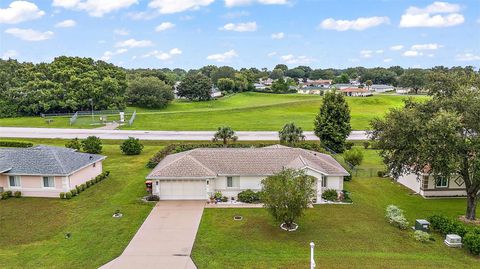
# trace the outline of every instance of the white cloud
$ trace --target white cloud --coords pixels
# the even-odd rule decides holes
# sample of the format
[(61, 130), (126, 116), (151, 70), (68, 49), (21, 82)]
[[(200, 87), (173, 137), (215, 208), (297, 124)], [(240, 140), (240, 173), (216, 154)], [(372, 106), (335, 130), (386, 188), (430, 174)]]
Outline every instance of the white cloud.
[(114, 46), (118, 47), (131, 48), (135, 48), (148, 47), (153, 45), (152, 41), (148, 40), (143, 40), (130, 39), (123, 41), (119, 42)]
[(155, 28), (155, 31), (158, 32), (164, 31), (175, 27), (175, 24), (174, 24), (170, 22), (164, 22), (162, 23)]
[(395, 46), (391, 46), (390, 49), (391, 50), (396, 51), (401, 50), (405, 47), (402, 45), (393, 45)]
[(278, 32), (280, 33), (275, 33), (271, 34), (271, 38), (274, 39), (283, 39), (285, 36), (286, 35), (282, 32)]
[(385, 51), (380, 49), (375, 51), (377, 54), (381, 54)]
[(290, 54), (287, 55), (284, 55), (280, 57), (281, 60), (287, 64), (308, 64), (312, 62), (314, 60), (305, 56), (297, 56)]
[(414, 50), (408, 50), (404, 52), (403, 55), (403, 56), (408, 57), (413, 57), (422, 56), (423, 54), (424, 53)]
[(372, 56), (373, 51), (371, 50), (364, 50), (360, 51), (360, 54), (362, 58), (371, 58)]
[(207, 6), (214, 2), (214, 0), (151, 0), (148, 6), (152, 8), (158, 9), (159, 12), (163, 14), (169, 14), (181, 12), (189, 10), (194, 10), (198, 9), (203, 6)]
[(444, 47), (443, 46), (436, 43), (432, 43), (428, 44), (419, 44), (413, 45), (411, 46), (411, 50), (436, 50), (442, 47)]
[(224, 62), (228, 61), (233, 58), (238, 57), (238, 55), (235, 50), (232, 49), (224, 53), (208, 55), (206, 59), (218, 62)]
[(268, 57), (272, 57), (278, 54), (276, 53), (278, 52), (271, 52), (267, 54)]
[(124, 36), (125, 36), (129, 35), (129, 31), (125, 29), (115, 29), (114, 32), (115, 35)]
[(256, 22), (248, 22), (244, 23), (236, 23), (238, 24), (233, 23), (229, 23), (220, 28), (220, 30), (232, 31), (243, 32), (250, 32), (255, 31), (257, 30), (257, 26)]
[(284, 5), (289, 3), (289, 1), (287, 0), (225, 0), (225, 6), (230, 7), (248, 5), (258, 3), (258, 4), (271, 5)]
[(462, 14), (458, 13), (461, 9), (460, 5), (446, 2), (435, 2), (423, 8), (413, 6), (409, 7), (401, 17), (400, 25), (398, 26), (407, 28), (410, 27), (447, 27), (462, 24), (465, 20)]
[(56, 24), (55, 23), (55, 27), (60, 28), (66, 28), (73, 27), (77, 24), (76, 23), (74, 20), (68, 19), (69, 20), (65, 20), (60, 22)]
[(5, 32), (23, 40), (28, 41), (41, 41), (49, 39), (53, 36), (54, 33), (50, 31), (42, 32), (31, 29), (10, 28), (6, 30), (5, 31)]
[(382, 61), (386, 63), (393, 61), (392, 60), (394, 59), (390, 58), (386, 58)]
[(480, 55), (476, 55), (472, 53), (465, 53), (461, 54), (457, 54), (455, 58), (458, 61), (480, 61)]
[(30, 2), (24, 1), (13, 1), (7, 8), (1, 9), (0, 7), (0, 24), (4, 23), (5, 24), (14, 24), (39, 18), (46, 14), (45, 12), (39, 9), (36, 4)]
[(113, 56), (125, 53), (129, 50), (125, 48), (120, 48), (113, 52), (112, 51), (108, 51), (104, 52), (103, 57), (102, 55), (101, 60), (106, 61), (110, 60)]
[(389, 24), (389, 17), (383, 17), (375, 16), (373, 17), (361, 17), (354, 20), (336, 20), (332, 18), (329, 18), (322, 21), (319, 27), (323, 29), (340, 31), (355, 30), (360, 31), (383, 24)]
[(114, 0), (116, 1), (108, 0), (82, 0), (84, 1), (78, 0), (53, 0), (52, 6), (56, 7), (60, 7), (68, 9), (81, 10), (85, 11), (91, 16), (97, 17), (101, 17), (104, 15), (114, 11), (129, 7), (134, 4), (138, 4), (138, 0)]
[(142, 58), (154, 57), (160, 60), (164, 61), (172, 59), (173, 56), (182, 54), (182, 52), (181, 50), (177, 48), (173, 48), (168, 52), (164, 52), (156, 50), (150, 52), (142, 56)]
[(238, 12), (229, 12), (222, 16), (223, 18), (228, 19), (234, 19), (242, 17), (249, 16), (250, 14), (249, 12), (245, 11), (240, 11)]
[(15, 50), (8, 50), (4, 52), (1, 58), (5, 60), (7, 60), (11, 58), (15, 58), (18, 54), (19, 53)]

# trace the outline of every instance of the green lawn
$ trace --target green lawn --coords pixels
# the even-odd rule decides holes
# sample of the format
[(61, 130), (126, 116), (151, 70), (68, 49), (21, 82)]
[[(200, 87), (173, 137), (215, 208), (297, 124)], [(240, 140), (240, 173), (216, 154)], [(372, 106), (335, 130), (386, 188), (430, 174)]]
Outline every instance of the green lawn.
[[(0, 268), (96, 268), (119, 255), (126, 246), (151, 210), (153, 205), (140, 202), (138, 198), (145, 194), (144, 185), (144, 179), (149, 170), (145, 166), (146, 160), (162, 147), (151, 142), (145, 146), (144, 152), (138, 156), (125, 156), (120, 153), (118, 142), (104, 141), (104, 154), (108, 156), (104, 163), (104, 169), (112, 172), (109, 178), (95, 185), (71, 200), (66, 200), (42, 198), (24, 198), (18, 199), (12, 198), (0, 201), (0, 259)], [(35, 142), (63, 146), (66, 141), (58, 140), (34, 140)], [(111, 217), (117, 208), (125, 215), (120, 219), (115, 219)], [(65, 239), (64, 234), (69, 231), (72, 235), (71, 239)]]
[[(316, 245), (315, 252), (317, 268), (479, 268), (480, 258), (472, 256), (462, 249), (452, 249), (445, 246), (441, 237), (435, 234), (436, 241), (425, 244), (415, 241), (412, 230), (404, 231), (391, 226), (385, 219), (385, 207), (390, 204), (396, 204), (405, 210), (408, 220), (413, 224), (415, 219), (427, 217), (435, 213), (441, 213), (453, 217), (463, 215), (466, 204), (465, 199), (436, 199), (428, 200), (412, 194), (409, 190), (391, 180), (374, 177), (354, 177), (353, 182), (345, 182), (345, 188), (350, 190), (354, 205), (320, 205), (308, 210), (305, 216), (297, 221), (300, 226), (299, 231), (287, 233), (281, 230), (265, 209), (205, 209), (192, 255), (195, 263), (200, 268), (309, 268), (309, 242), (313, 241)], [(375, 150), (367, 150), (361, 169), (384, 169)], [(234, 215), (243, 215), (244, 221), (233, 221)]]
[[(237, 130), (263, 131), (268, 130), (279, 130), (286, 122), (295, 122), (306, 130), (313, 130), (313, 120), (321, 105), (322, 97), (310, 95), (290, 94), (281, 95), (277, 94), (267, 94), (247, 92), (210, 101), (200, 102), (191, 102), (176, 100), (166, 108), (161, 110), (153, 110), (129, 107), (128, 111), (137, 110), (137, 116), (135, 122), (132, 126), (124, 126), (123, 129), (146, 130), (213, 130), (222, 125), (228, 125)], [(389, 108), (401, 106), (404, 96), (388, 95), (378, 95), (370, 98), (347, 97), (351, 109), (352, 123), (353, 129), (358, 130), (368, 129), (370, 120), (387, 112)], [(91, 121), (87, 117), (71, 127), (68, 123), (68, 118), (54, 118), (52, 123), (47, 124), (45, 120), (39, 117), (21, 117), (10, 119), (0, 119), (0, 126), (50, 127), (65, 128), (92, 128), (97, 126), (90, 125)], [(417, 96), (420, 101), (427, 97)]]

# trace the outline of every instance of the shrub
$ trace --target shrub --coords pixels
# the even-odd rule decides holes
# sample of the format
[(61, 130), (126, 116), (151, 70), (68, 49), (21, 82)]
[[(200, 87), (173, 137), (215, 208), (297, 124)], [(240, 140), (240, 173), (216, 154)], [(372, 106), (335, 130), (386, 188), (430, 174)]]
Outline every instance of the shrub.
[(72, 197), (77, 195), (79, 193), (75, 190), (77, 189), (73, 189), (70, 191), (72, 195)]
[(229, 199), (227, 198), (229, 197), (223, 196), (221, 199), (222, 202), (228, 202)]
[(386, 217), (391, 224), (401, 229), (405, 229), (407, 228), (409, 224), (405, 217), (403, 213), (403, 210), (399, 209), (397, 206), (393, 205), (389, 205), (386, 209)]
[(338, 198), (338, 194), (336, 190), (332, 189), (326, 189), (322, 194), (322, 199), (329, 201), (336, 201)]
[(102, 143), (99, 137), (94, 136), (90, 136), (81, 142), (83, 151), (87, 153), (96, 154), (100, 154), (102, 151)]
[(414, 238), (418, 241), (423, 242), (421, 243), (425, 243), (429, 241), (430, 241), (430, 237), (431, 237), (428, 233), (420, 230), (416, 230), (414, 233)]
[(76, 138), (69, 140), (65, 145), (65, 147), (77, 150), (78, 152), (81, 148), (81, 143), (79, 139), (77, 138)]
[(91, 182), (89, 180), (85, 182), (86, 188), (89, 188), (91, 186)]
[(368, 149), (370, 145), (370, 142), (369, 141), (365, 141), (361, 144), (363, 144), (364, 149)]
[(213, 197), (215, 199), (221, 199), (223, 197), (222, 193), (217, 191), (217, 193), (216, 191)]
[(344, 152), (344, 154), (343, 156), (346, 162), (347, 162), (354, 167), (358, 166), (362, 163), (363, 159), (363, 155), (362, 151), (357, 148), (355, 148)]
[(353, 202), (350, 196), (350, 193), (346, 190), (342, 190), (343, 196), (343, 202), (345, 202), (349, 203)]
[(146, 197), (146, 200), (149, 201), (159, 201), (160, 199), (158, 195), (150, 195)]
[(81, 191), (85, 191), (87, 189), (87, 185), (84, 183), (80, 185), (80, 189)]
[(33, 143), (28, 142), (10, 141), (0, 141), (0, 147), (11, 147), (24, 148), (33, 147)]
[(65, 199), (71, 199), (72, 197), (72, 193), (70, 192), (66, 192), (65, 195)]
[(434, 215), (428, 218), (432, 229), (439, 232), (444, 235), (449, 234), (456, 234), (462, 237), (463, 237), (467, 234), (468, 230), (465, 225), (460, 222), (459, 221), (448, 218), (442, 215)]
[(468, 232), (463, 239), (463, 243), (466, 249), (468, 249), (470, 252), (471, 253), (475, 255), (480, 255), (480, 233), (472, 232)]
[(59, 195), (60, 199), (65, 199), (65, 194), (66, 196), (65, 192), (61, 192)]
[(353, 149), (351, 148), (355, 145), (354, 144), (353, 142), (345, 142), (345, 149), (348, 150)]
[(121, 151), (126, 155), (139, 155), (142, 151), (144, 147), (140, 142), (139, 139), (133, 137), (129, 137), (128, 139), (123, 142), (120, 146)]
[(377, 176), (380, 177), (384, 177), (386, 173), (385, 171), (379, 170), (381, 171), (377, 171)]
[(248, 189), (238, 193), (238, 199), (240, 202), (249, 203), (254, 203), (259, 201), (260, 199), (259, 193), (253, 191), (249, 189)]
[(10, 190), (5, 192), (8, 196), (9, 197), (13, 197), (13, 195), (12, 191), (11, 192)]
[(82, 190), (80, 186), (76, 185), (75, 184), (75, 188), (78, 194), (79, 193), (82, 191)]
[(1, 194), (1, 199), (4, 200), (8, 199), (10, 196), (9, 197), (8, 193), (4, 192), (2, 193)]
[(14, 194), (15, 199), (16, 198), (20, 198), (21, 196), (21, 191), (15, 191)]

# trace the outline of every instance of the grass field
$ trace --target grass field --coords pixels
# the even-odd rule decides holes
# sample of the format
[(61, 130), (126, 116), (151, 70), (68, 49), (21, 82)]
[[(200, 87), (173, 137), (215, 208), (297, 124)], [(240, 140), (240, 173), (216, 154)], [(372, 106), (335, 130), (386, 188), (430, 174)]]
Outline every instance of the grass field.
[[(144, 185), (144, 178), (150, 169), (145, 168), (146, 160), (162, 147), (151, 142), (146, 146), (141, 156), (125, 156), (120, 153), (118, 142), (105, 145), (109, 141), (104, 141), (104, 154), (108, 156), (104, 163), (104, 170), (112, 171), (110, 177), (83, 192), (78, 196), (70, 200), (66, 200), (42, 198), (12, 198), (0, 201), (0, 259), (0, 268), (96, 268), (119, 255), (127, 245), (150, 211), (153, 205), (141, 203), (138, 199), (145, 194)], [(37, 143), (52, 144), (63, 146), (66, 141), (58, 140), (32, 140)], [(111, 218), (113, 214), (118, 208), (125, 216), (120, 219)], [(67, 232), (72, 234), (71, 239), (64, 239)]]
[[(279, 130), (285, 123), (295, 122), (305, 130), (313, 130), (313, 121), (318, 111), (322, 101), (322, 97), (309, 95), (289, 94), (283, 95), (255, 93), (249, 92), (226, 97), (216, 100), (201, 102), (188, 102), (179, 100), (175, 101), (166, 108), (161, 110), (152, 110), (137, 108), (129, 108), (129, 110), (137, 109), (137, 116), (135, 122), (132, 126), (124, 126), (123, 129), (146, 130), (213, 130), (222, 125), (229, 125), (235, 130), (252, 131)], [(378, 95), (370, 98), (347, 97), (351, 110), (351, 122), (353, 130), (364, 130), (369, 128), (369, 122), (375, 117), (381, 117), (391, 108), (401, 106), (405, 96), (389, 95)], [(94, 128), (87, 117), (84, 121), (71, 126), (68, 123), (68, 118), (56, 118), (48, 125), (44, 119), (37, 117), (19, 117), (21, 118), (0, 119), (0, 126), (46, 127), (69, 128)], [(418, 101), (427, 97), (417, 96)]]

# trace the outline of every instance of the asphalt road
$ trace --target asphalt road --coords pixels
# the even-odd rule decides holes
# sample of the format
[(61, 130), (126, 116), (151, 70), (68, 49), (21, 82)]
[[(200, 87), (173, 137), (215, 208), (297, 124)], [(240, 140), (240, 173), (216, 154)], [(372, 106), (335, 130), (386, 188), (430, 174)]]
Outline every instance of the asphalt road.
[[(0, 137), (17, 138), (58, 138), (69, 139), (77, 137), (80, 138), (85, 138), (92, 135), (98, 136), (102, 139), (114, 139), (121, 140), (126, 139), (131, 136), (144, 140), (173, 140), (196, 141), (207, 141), (212, 139), (214, 131), (142, 131), (120, 130), (77, 129), (45, 128), (31, 128), (9, 127), (0, 127)], [(271, 141), (278, 140), (278, 132), (272, 131), (238, 131), (236, 133), (240, 140), (247, 141)], [(367, 135), (365, 131), (352, 131), (347, 140), (363, 140), (367, 139)], [(306, 140), (319, 140), (312, 132), (303, 132), (306, 136)]]

